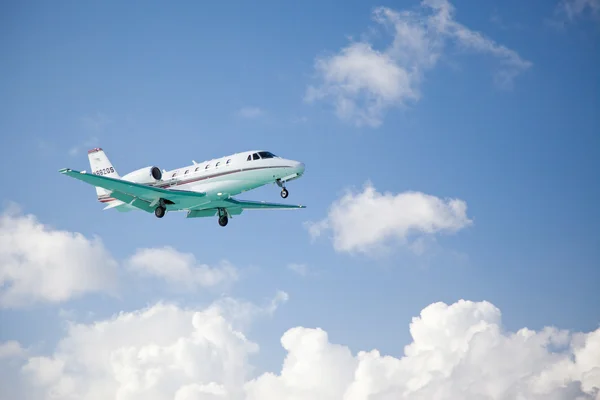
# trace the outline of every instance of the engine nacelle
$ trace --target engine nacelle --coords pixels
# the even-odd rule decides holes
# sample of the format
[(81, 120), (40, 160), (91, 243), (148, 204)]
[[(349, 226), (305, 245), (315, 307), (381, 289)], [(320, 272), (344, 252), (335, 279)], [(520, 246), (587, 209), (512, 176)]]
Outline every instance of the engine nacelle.
[(162, 171), (158, 167), (154, 166), (150, 166), (148, 167), (142, 168), (129, 173), (122, 177), (121, 179), (128, 181), (137, 183), (142, 184), (148, 184), (155, 183), (161, 180), (162, 176)]

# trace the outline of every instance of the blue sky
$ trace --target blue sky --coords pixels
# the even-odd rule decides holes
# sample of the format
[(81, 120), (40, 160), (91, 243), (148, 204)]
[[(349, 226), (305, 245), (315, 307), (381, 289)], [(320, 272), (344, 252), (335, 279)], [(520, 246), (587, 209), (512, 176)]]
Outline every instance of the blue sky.
[[(224, 295), (265, 308), (280, 290), (288, 295), (275, 312), (256, 321), (244, 332), (262, 348), (251, 362), (258, 370), (279, 373), (286, 352), (278, 341), (287, 329), (298, 326), (327, 330), (330, 342), (345, 345), (353, 352), (375, 349), (398, 358), (412, 339), (407, 325), (432, 302), (489, 301), (501, 310), (504, 330), (553, 326), (573, 332), (590, 332), (598, 329), (600, 242), (598, 205), (600, 173), (599, 31), (597, 2), (505, 1), (496, 5), (455, 0), (447, 25), (431, 18), (424, 38), (398, 33), (399, 26), (421, 32), (399, 12), (410, 9), (417, 20), (441, 14), (448, 3), (407, 1), (281, 2), (178, 3), (140, 2), (30, 2), (2, 5), (0, 83), (0, 164), (8, 181), (0, 196), (4, 208), (13, 202), (53, 230), (81, 233), (89, 241), (96, 235), (117, 264), (116, 289), (91, 291), (56, 301), (44, 299), (21, 306), (4, 305), (0, 312), (0, 342), (17, 341), (37, 355), (49, 356), (65, 333), (66, 319), (86, 324), (163, 301), (201, 308)], [(289, 185), (289, 202), (308, 205), (297, 212), (247, 212), (223, 228), (214, 219), (188, 220), (176, 213), (159, 220), (148, 214), (105, 212), (95, 200), (94, 189), (58, 174), (59, 168), (89, 169), (86, 150), (100, 145), (121, 174), (152, 164), (167, 169), (258, 147), (306, 163), (305, 176)], [(329, 213), (349, 189), (355, 202), (369, 181), (377, 192), (396, 197), (412, 191), (433, 196), (444, 204), (447, 198), (463, 200), (467, 213), (448, 222), (452, 229), (436, 228), (436, 217), (409, 228), (402, 224), (411, 207), (369, 205), (371, 211), (384, 210), (390, 223), (383, 234), (373, 215), (354, 214), (355, 226), (324, 230), (318, 237), (311, 237), (308, 223), (338, 218)], [(239, 280), (225, 286), (183, 290), (160, 279), (140, 279), (123, 265), (137, 249), (165, 247), (193, 255), (198, 263), (215, 266), (225, 259), (239, 271)], [(334, 247), (335, 235), (347, 237), (369, 230), (386, 249), (371, 246), (369, 251)], [(15, 276), (8, 271), (18, 257), (9, 250), (9, 223), (3, 227), (2, 282), (10, 287)], [(239, 198), (281, 201), (275, 184), (247, 193)], [(290, 264), (303, 264), (308, 272), (305, 277), (289, 269)], [(80, 267), (65, 245), (63, 255), (75, 269)], [(415, 239), (425, 248), (414, 252)], [(508, 73), (508, 82), (494, 79)], [(18, 368), (2, 375), (18, 374)]]

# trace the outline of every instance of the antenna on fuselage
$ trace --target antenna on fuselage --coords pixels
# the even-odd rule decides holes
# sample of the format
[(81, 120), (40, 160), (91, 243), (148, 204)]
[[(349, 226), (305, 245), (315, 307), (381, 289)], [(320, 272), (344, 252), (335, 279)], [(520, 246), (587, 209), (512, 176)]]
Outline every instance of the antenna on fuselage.
[(192, 160), (193, 164), (195, 165), (199, 164), (194, 160)]

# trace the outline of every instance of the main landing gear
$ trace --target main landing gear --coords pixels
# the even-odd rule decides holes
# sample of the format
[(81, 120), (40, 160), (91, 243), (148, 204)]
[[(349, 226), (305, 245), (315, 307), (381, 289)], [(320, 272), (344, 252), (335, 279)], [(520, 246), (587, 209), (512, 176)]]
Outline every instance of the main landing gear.
[(282, 198), (287, 198), (289, 194), (288, 190), (284, 187), (284, 189), (283, 187), (280, 194)]
[(162, 205), (161, 205), (157, 207), (154, 212), (155, 212), (155, 216), (158, 218), (163, 218), (166, 213), (166, 208)]
[(218, 214), (219, 212), (218, 222), (220, 226), (225, 227), (228, 223), (228, 216), (226, 210), (223, 209), (219, 209)]
[[(162, 218), (165, 216), (167, 209), (166, 210), (166, 205), (167, 203), (172, 204), (174, 204), (168, 200), (160, 199), (157, 202), (158, 204), (154, 211), (156, 217), (158, 218)], [(153, 204), (150, 205), (153, 206)]]

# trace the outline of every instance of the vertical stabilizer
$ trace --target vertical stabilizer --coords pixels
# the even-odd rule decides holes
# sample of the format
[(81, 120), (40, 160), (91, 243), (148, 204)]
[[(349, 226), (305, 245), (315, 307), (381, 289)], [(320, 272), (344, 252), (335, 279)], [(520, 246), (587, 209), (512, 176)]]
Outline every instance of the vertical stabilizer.
[[(90, 164), (92, 174), (110, 177), (111, 178), (120, 178), (120, 177), (116, 170), (106, 155), (102, 148), (95, 148), (88, 151), (88, 157)], [(96, 191), (98, 200), (104, 203), (116, 200), (110, 196), (110, 192), (104, 188), (96, 187)]]

